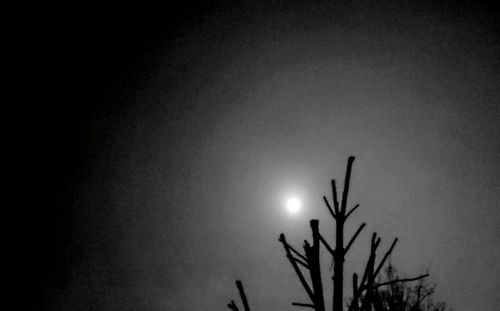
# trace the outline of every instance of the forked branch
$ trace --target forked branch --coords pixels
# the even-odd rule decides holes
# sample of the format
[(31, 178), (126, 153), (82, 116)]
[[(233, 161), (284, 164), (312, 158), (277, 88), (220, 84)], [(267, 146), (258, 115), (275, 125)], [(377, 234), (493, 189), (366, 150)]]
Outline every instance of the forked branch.
[[(240, 280), (236, 280), (236, 282), (235, 282), (239, 292), (240, 298), (241, 298), (244, 310), (245, 311), (250, 311), (250, 309), (245, 292), (241, 281)], [(227, 303), (227, 307), (232, 310), (235, 311), (239, 311), (239, 309), (236, 304), (232, 299), (228, 305)]]
[(279, 241), (282, 243), (288, 258), (298, 277), (301, 284), (304, 288), (311, 300), (312, 301), (314, 301), (314, 295), (312, 290), (301, 271), (296, 262), (296, 261), (291, 252), (289, 244), (286, 241), (284, 234), (280, 234), (280, 236)]
[(229, 309), (233, 310), (234, 311), (239, 311), (239, 310), (234, 301), (232, 299), (228, 305), (227, 305)]
[(244, 309), (244, 311), (250, 311), (249, 305), (247, 300), (245, 292), (241, 281), (237, 280), (236, 283), (243, 305)]
[[(374, 233), (371, 240), (370, 251), (370, 255), (361, 281), (358, 285), (358, 278), (357, 274), (353, 274), (353, 299), (349, 308), (349, 311), (359, 311), (369, 310), (372, 303), (374, 290), (380, 287), (396, 283), (408, 282), (422, 279), (428, 276), (430, 274), (424, 274), (416, 277), (392, 280), (375, 284), (375, 281), (386, 261), (392, 252), (398, 240), (396, 237), (388, 250), (387, 250), (379, 264), (375, 267), (376, 251), (380, 243), (380, 238), (378, 238), (376, 233)], [(361, 298), (361, 306), (360, 308), (359, 301)]]

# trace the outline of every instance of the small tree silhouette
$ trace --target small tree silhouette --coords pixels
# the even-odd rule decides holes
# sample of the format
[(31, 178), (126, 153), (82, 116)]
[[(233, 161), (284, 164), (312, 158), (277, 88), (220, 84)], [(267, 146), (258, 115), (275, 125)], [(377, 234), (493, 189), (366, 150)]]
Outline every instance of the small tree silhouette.
[(395, 281), (399, 279), (397, 270), (390, 262), (385, 269), (385, 279), (388, 286), (384, 286), (378, 289), (373, 292), (373, 311), (440, 311), (449, 310), (444, 302), (435, 302), (432, 297), (436, 285), (428, 285), (424, 279), (420, 279), (416, 284), (412, 285), (405, 283)]
[[(367, 223), (362, 223), (346, 245), (344, 241), (344, 227), (349, 216), (358, 208), (359, 204), (354, 205), (348, 212), (347, 208), (352, 166), (355, 158), (351, 155), (348, 160), (341, 200), (339, 203), (336, 181), (332, 179), (332, 205), (324, 195), (324, 201), (335, 223), (335, 248), (332, 248), (325, 238), (320, 233), (318, 220), (314, 219), (310, 221), (312, 236), (312, 243), (305, 240), (303, 246), (304, 254), (302, 254), (288, 243), (284, 234), (280, 234), (279, 239), (285, 251), (286, 255), (298, 278), (300, 283), (310, 299), (310, 303), (294, 302), (291, 305), (311, 308), (317, 311), (325, 311), (325, 305), (320, 264), (320, 245), (322, 245), (332, 257), (333, 261), (333, 311), (344, 311), (344, 264), (346, 255), (357, 238)], [(380, 273), (399, 239), (395, 238), (391, 245), (376, 265), (376, 254), (382, 238), (373, 233), (370, 245), (370, 253), (361, 280), (355, 272), (352, 277), (352, 286), (353, 294), (347, 311), (368, 311), (380, 305), (381, 293), (378, 289), (384, 287), (420, 280), (429, 275), (425, 274), (410, 278), (401, 278), (393, 277), (384, 282), (377, 281)], [(244, 307), (245, 311), (250, 310), (248, 305), (241, 281), (236, 281)], [(232, 300), (228, 307), (234, 311), (239, 310)], [(310, 283), (305, 278), (308, 271)]]

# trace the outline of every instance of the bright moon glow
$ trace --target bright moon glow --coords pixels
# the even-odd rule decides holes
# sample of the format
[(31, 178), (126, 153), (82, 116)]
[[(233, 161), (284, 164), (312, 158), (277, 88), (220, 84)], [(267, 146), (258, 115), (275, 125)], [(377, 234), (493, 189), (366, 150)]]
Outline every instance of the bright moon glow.
[(297, 198), (293, 197), (291, 198), (289, 198), (286, 203), (286, 207), (289, 213), (294, 214), (298, 213), (301, 207), (301, 203), (300, 202)]

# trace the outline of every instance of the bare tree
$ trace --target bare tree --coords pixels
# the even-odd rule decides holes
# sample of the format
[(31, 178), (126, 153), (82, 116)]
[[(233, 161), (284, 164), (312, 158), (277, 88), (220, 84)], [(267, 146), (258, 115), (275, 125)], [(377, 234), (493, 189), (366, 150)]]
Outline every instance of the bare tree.
[[(310, 302), (292, 302), (294, 306), (311, 308), (317, 311), (325, 311), (325, 305), (320, 263), (320, 257), (321, 244), (333, 260), (333, 298), (332, 311), (344, 311), (344, 264), (346, 255), (367, 223), (361, 223), (346, 245), (344, 241), (344, 230), (347, 219), (359, 207), (358, 203), (348, 210), (348, 199), (352, 168), (355, 157), (351, 156), (348, 160), (341, 199), (339, 203), (336, 180), (331, 180), (332, 192), (332, 203), (324, 196), (323, 198), (327, 208), (335, 223), (335, 245), (334, 249), (320, 233), (318, 220), (311, 220), (310, 224), (312, 235), (312, 242), (304, 241), (303, 254), (289, 244), (284, 234), (280, 234), (279, 240), (284, 248), (286, 255), (298, 278), (300, 283), (308, 295)], [(416, 277), (400, 279), (396, 278), (383, 282), (377, 282), (379, 274), (398, 241), (397, 237), (377, 264), (376, 259), (377, 250), (381, 242), (380, 237), (373, 233), (370, 245), (370, 253), (361, 280), (355, 272), (352, 277), (353, 295), (347, 311), (371, 311), (378, 301), (378, 289), (386, 286), (420, 280), (428, 276), (427, 273)], [(246, 309), (248, 306), (242, 288), (240, 293)], [(233, 311), (238, 309), (232, 300), (229, 306)], [(309, 274), (309, 283), (305, 276)]]

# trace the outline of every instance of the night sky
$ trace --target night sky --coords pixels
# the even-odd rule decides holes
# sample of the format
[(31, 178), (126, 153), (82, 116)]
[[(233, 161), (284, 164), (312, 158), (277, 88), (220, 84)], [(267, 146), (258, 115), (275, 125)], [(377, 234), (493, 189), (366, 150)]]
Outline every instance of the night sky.
[[(31, 78), (38, 86), (29, 91), (40, 99), (22, 106), (25, 126), (16, 132), (23, 163), (18, 173), (25, 192), (19, 196), (22, 211), (23, 243), (18, 244), (26, 261), (24, 270), (30, 278), (29, 304), (39, 310), (225, 310), (229, 300), (239, 298), (233, 281), (242, 279), (253, 310), (290, 310), (292, 301), (308, 301), (277, 239), (282, 231), (296, 247), (310, 236), (308, 223), (311, 218), (319, 219), (321, 232), (333, 242), (333, 224), (321, 196), (331, 196), (330, 178), (343, 179), (348, 156), (355, 155), (349, 206), (361, 204), (346, 226), (347, 237), (364, 221), (368, 225), (346, 258), (346, 290), (349, 295), (351, 273), (363, 269), (372, 231), (382, 236), (382, 250), (387, 249), (395, 236), (400, 240), (390, 260), (408, 277), (430, 270), (429, 283), (437, 283), (436, 299), (443, 300), (457, 311), (477, 310), (494, 311), (500, 307), (500, 52), (499, 15), (489, 4), (476, 2), (433, 5), (433, 1), (410, 4), (370, 1), (245, 3), (216, 1), (157, 8), (67, 8), (65, 14), (43, 17), (25, 39), (30, 45)], [(285, 201), (292, 195), (302, 199), (302, 210), (293, 216), (285, 210)], [(331, 284), (325, 277), (329, 306)]]

